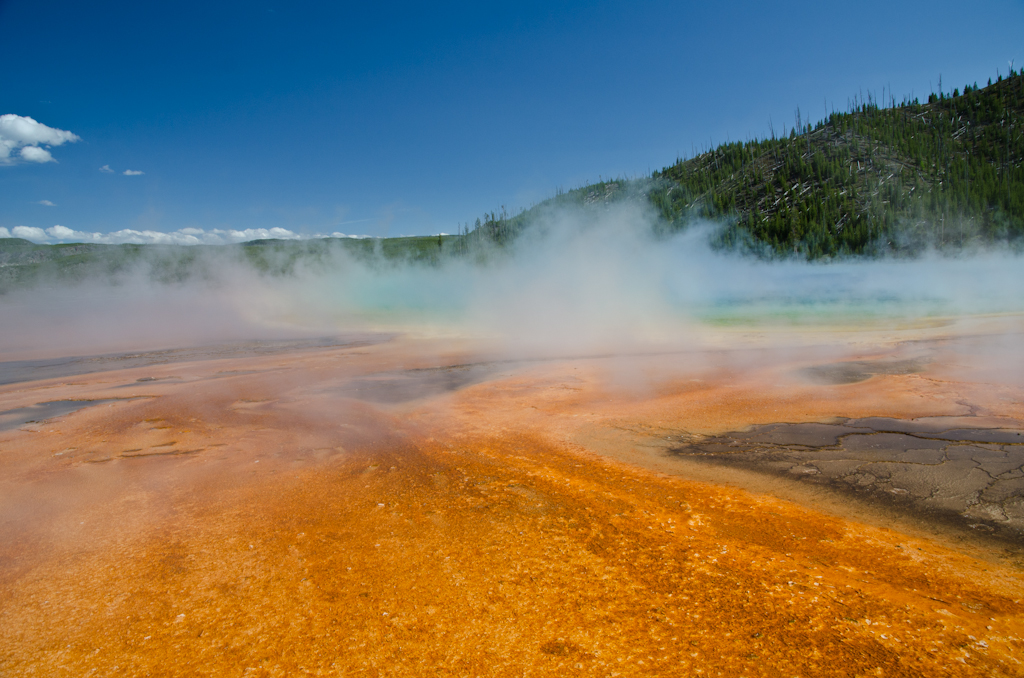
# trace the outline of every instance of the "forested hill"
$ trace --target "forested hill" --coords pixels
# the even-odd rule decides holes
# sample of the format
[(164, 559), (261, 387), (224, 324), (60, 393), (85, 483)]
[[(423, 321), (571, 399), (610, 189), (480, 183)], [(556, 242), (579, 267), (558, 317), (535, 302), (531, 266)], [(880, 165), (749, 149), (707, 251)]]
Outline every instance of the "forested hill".
[(663, 219), (658, 227), (672, 233), (701, 218), (722, 223), (714, 244), (770, 257), (793, 256), (812, 259), (848, 255), (917, 252), (926, 247), (954, 249), (981, 243), (1024, 245), (1024, 75), (1012, 70), (1010, 76), (981, 88), (972, 84), (948, 94), (932, 94), (926, 103), (908, 100), (886, 106), (869, 98), (814, 125), (798, 123), (785, 135), (759, 140), (728, 143), (653, 173), (651, 178), (600, 182), (569, 191), (515, 215), (491, 213), (467, 232), (470, 240), (481, 238), (501, 243), (510, 242), (550, 206), (598, 204), (637, 199), (648, 201)]
[(856, 103), (849, 112), (833, 114), (815, 126), (795, 127), (786, 137), (727, 144), (654, 173), (656, 182), (648, 196), (668, 222), (678, 227), (696, 216), (724, 219), (730, 225), (718, 236), (720, 246), (736, 246), (784, 255), (793, 253), (811, 258), (917, 248), (926, 243), (938, 247), (959, 247), (971, 241), (1021, 240), (1024, 232), (1024, 74), (1012, 71), (1009, 77), (980, 88), (973, 84), (949, 94), (931, 95), (927, 103), (908, 101), (883, 107), (873, 100)]

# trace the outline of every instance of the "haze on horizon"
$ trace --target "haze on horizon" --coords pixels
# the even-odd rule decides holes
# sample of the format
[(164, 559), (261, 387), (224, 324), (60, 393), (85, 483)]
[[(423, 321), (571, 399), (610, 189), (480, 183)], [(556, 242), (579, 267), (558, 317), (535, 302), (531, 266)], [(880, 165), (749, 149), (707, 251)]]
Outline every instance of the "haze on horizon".
[(360, 257), (333, 243), (314, 256), (284, 247), (268, 250), (266, 271), (254, 265), (242, 248), (204, 248), (186, 260), (182, 251), (143, 250), (141, 258), (115, 272), (100, 264), (92, 271), (43, 277), (0, 294), (0, 309), (6, 321), (0, 329), (0, 358), (8, 360), (39, 356), (103, 354), (115, 351), (176, 348), (230, 341), (332, 336), (352, 332), (383, 332), (484, 342), (495, 359), (684, 350), (705, 344), (704, 333), (734, 326), (773, 330), (836, 326), (877, 328), (1024, 311), (1024, 285), (1018, 252), (980, 247), (953, 257), (932, 250), (912, 259), (890, 257), (851, 259), (832, 263), (760, 260), (710, 246), (718, 224), (703, 222), (668, 237), (655, 235), (653, 213), (629, 202), (593, 209), (552, 209), (509, 247), (426, 262)]

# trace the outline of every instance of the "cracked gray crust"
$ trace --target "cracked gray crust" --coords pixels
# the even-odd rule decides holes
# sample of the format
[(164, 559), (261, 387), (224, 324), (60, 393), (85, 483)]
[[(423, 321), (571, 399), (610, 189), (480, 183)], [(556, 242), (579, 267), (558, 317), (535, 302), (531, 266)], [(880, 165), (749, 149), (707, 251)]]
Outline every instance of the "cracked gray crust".
[(876, 417), (859, 419), (837, 419), (830, 423), (770, 424), (716, 436), (676, 435), (668, 455), (794, 478), (895, 508), (933, 522), (939, 522), (988, 535), (1019, 546), (1024, 544), (1024, 430), (1017, 421), (988, 420), (992, 427), (979, 427), (975, 417), (937, 417), (909, 420)]

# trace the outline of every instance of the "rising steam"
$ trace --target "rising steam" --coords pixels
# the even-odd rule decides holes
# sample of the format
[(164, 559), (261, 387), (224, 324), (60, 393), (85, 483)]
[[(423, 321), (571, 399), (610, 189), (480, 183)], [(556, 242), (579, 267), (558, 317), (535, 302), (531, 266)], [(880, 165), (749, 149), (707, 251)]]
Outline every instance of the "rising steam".
[(653, 236), (652, 217), (638, 206), (622, 203), (591, 211), (553, 210), (507, 250), (446, 259), (439, 265), (393, 264), (357, 259), (337, 248), (325, 259), (297, 263), (288, 276), (259, 273), (229, 248), (204, 252), (194, 275), (171, 282), (153, 282), (151, 260), (111, 279), (89, 279), (70, 286), (43, 285), (0, 296), (0, 349), (8, 354), (30, 352), (91, 352), (184, 345), (229, 340), (379, 330), (485, 338), (513, 353), (611, 352), (690, 344), (705, 326), (852, 322), (1024, 311), (1024, 273), (1017, 255), (983, 251), (955, 258), (933, 255), (911, 260), (850, 260), (830, 263), (766, 262), (712, 249), (708, 244), (714, 225), (698, 225), (670, 238)]

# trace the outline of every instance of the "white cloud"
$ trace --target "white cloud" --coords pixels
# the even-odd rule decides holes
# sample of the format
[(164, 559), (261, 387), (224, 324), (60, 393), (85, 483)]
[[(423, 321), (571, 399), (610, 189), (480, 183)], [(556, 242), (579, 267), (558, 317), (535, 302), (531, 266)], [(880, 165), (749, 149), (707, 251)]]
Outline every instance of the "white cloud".
[(50, 207), (54, 207), (57, 205), (56, 204), (49, 200), (41, 200), (36, 203), (37, 204)]
[(0, 238), (8, 238), (12, 237), (10, 232), (7, 228), (3, 227), (0, 227)]
[(62, 240), (73, 239), (76, 233), (75, 231), (66, 227), (60, 225), (56, 225), (48, 229), (47, 228), (47, 233), (55, 239)]
[(101, 172), (108, 173), (114, 173), (114, 172), (113, 168), (112, 170), (109, 165), (105, 165), (99, 168), (100, 173)]
[(26, 146), (21, 149), (19, 156), (25, 161), (36, 163), (57, 162), (48, 150), (34, 146)]
[(290, 230), (277, 227), (269, 229), (260, 228), (237, 230), (186, 228), (171, 232), (164, 232), (149, 230), (124, 229), (108, 233), (77, 231), (61, 225), (56, 225), (45, 230), (40, 228), (20, 226), (14, 229), (16, 236), (39, 242), (80, 242), (106, 244), (169, 244), (182, 245), (239, 243), (259, 239), (275, 239), (292, 240), (321, 238), (325, 236), (302, 236)]
[(133, 170), (124, 170), (123, 175), (128, 176), (134, 176), (143, 175), (144, 173), (143, 171)]
[[(45, 229), (36, 227), (18, 226), (13, 229), (13, 235), (40, 243), (78, 243), (123, 244), (212, 245), (233, 244), (262, 239), (295, 240), (312, 240), (326, 238), (370, 238), (365, 235), (347, 235), (342, 233), (302, 235), (284, 228), (217, 229), (205, 230), (200, 228), (190, 227), (170, 232), (147, 230), (124, 229), (107, 233), (78, 231), (59, 224)], [(0, 237), (12, 237), (1, 235), (7, 230), (0, 230)]]
[(49, 236), (45, 233), (43, 229), (37, 227), (17, 226), (12, 229), (12, 235), (15, 237), (22, 238), (34, 241), (44, 242), (48, 240)]
[(277, 227), (269, 229), (257, 228), (259, 229), (231, 230), (224, 231), (216, 229), (210, 232), (219, 236), (224, 237), (234, 242), (241, 242), (258, 239), (283, 239), (294, 240), (303, 239), (301, 236), (287, 229)]
[(0, 164), (10, 165), (19, 161), (39, 163), (56, 162), (50, 152), (40, 146), (52, 147), (79, 141), (81, 138), (69, 131), (52, 128), (29, 117), (12, 114), (0, 115)]

